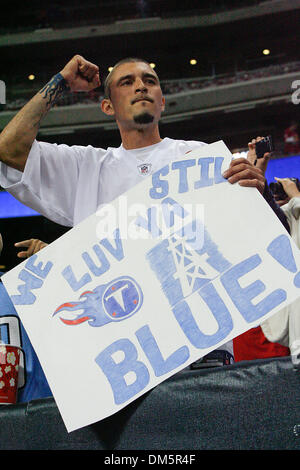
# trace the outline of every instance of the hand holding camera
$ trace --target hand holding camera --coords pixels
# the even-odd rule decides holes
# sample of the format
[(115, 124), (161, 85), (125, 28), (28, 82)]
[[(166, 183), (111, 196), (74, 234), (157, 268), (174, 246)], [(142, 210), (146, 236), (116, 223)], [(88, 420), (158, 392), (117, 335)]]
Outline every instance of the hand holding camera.
[(257, 137), (251, 140), (248, 144), (249, 152), (248, 150), (247, 160), (259, 169), (260, 169), (264, 175), (270, 158), (271, 157), (271, 153), (274, 149), (271, 136), (266, 137)]
[(281, 206), (287, 203), (291, 198), (296, 197), (300, 197), (300, 182), (298, 178), (279, 178), (275, 177), (276, 182), (269, 185), (271, 190), (278, 205)]
[(257, 141), (255, 144), (256, 155), (257, 159), (263, 158), (264, 157), (266, 153), (271, 153), (274, 149), (272, 138), (271, 136), (267, 136)]

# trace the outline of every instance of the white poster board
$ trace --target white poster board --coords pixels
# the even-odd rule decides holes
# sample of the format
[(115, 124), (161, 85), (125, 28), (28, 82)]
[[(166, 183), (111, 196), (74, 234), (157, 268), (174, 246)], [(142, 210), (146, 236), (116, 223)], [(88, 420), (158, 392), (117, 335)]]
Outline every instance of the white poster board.
[(228, 168), (232, 155), (221, 141), (200, 150), (196, 150), (166, 166), (75, 227), (59, 239), (6, 274), (2, 279), (37, 353), (68, 432), (108, 417), (191, 363), (260, 322), (299, 297), (300, 253), (281, 223), (256, 189), (232, 185), (222, 177), (222, 172)]

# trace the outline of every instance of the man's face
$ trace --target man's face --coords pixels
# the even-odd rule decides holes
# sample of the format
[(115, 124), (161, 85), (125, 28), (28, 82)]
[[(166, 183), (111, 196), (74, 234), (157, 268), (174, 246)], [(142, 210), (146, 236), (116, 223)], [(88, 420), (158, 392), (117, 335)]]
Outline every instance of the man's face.
[(110, 87), (110, 102), (113, 115), (120, 126), (125, 129), (145, 127), (152, 123), (157, 124), (164, 109), (165, 102), (157, 75), (148, 64), (141, 62), (130, 62), (119, 65), (113, 72)]

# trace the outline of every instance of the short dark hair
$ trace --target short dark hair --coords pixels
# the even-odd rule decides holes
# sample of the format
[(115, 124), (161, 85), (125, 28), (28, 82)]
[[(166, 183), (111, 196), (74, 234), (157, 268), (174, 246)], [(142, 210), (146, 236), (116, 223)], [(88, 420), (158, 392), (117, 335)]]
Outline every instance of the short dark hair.
[(142, 62), (146, 64), (150, 67), (151, 67), (149, 62), (144, 59), (139, 58), (135, 57), (129, 57), (119, 61), (115, 64), (113, 68), (107, 76), (104, 83), (104, 97), (110, 99), (110, 87), (113, 71), (119, 66), (125, 63), (129, 63)]

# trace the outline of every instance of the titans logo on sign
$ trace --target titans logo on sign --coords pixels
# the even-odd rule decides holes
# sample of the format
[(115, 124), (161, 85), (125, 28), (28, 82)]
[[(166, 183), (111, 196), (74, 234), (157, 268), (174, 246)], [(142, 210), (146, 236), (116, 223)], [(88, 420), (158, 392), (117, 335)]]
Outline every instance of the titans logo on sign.
[[(72, 318), (67, 318), (65, 314), (59, 317), (64, 324), (74, 326), (87, 321), (90, 326), (98, 327), (110, 322), (121, 321), (135, 314), (140, 309), (143, 302), (143, 294), (141, 288), (135, 280), (128, 276), (121, 276), (106, 284), (98, 286), (92, 291), (86, 291), (81, 294), (79, 300), (74, 302), (73, 301), (64, 303), (57, 308), (52, 316), (54, 316), (63, 312), (71, 312)], [(74, 312), (82, 311), (80, 314), (76, 313), (74, 318)]]

